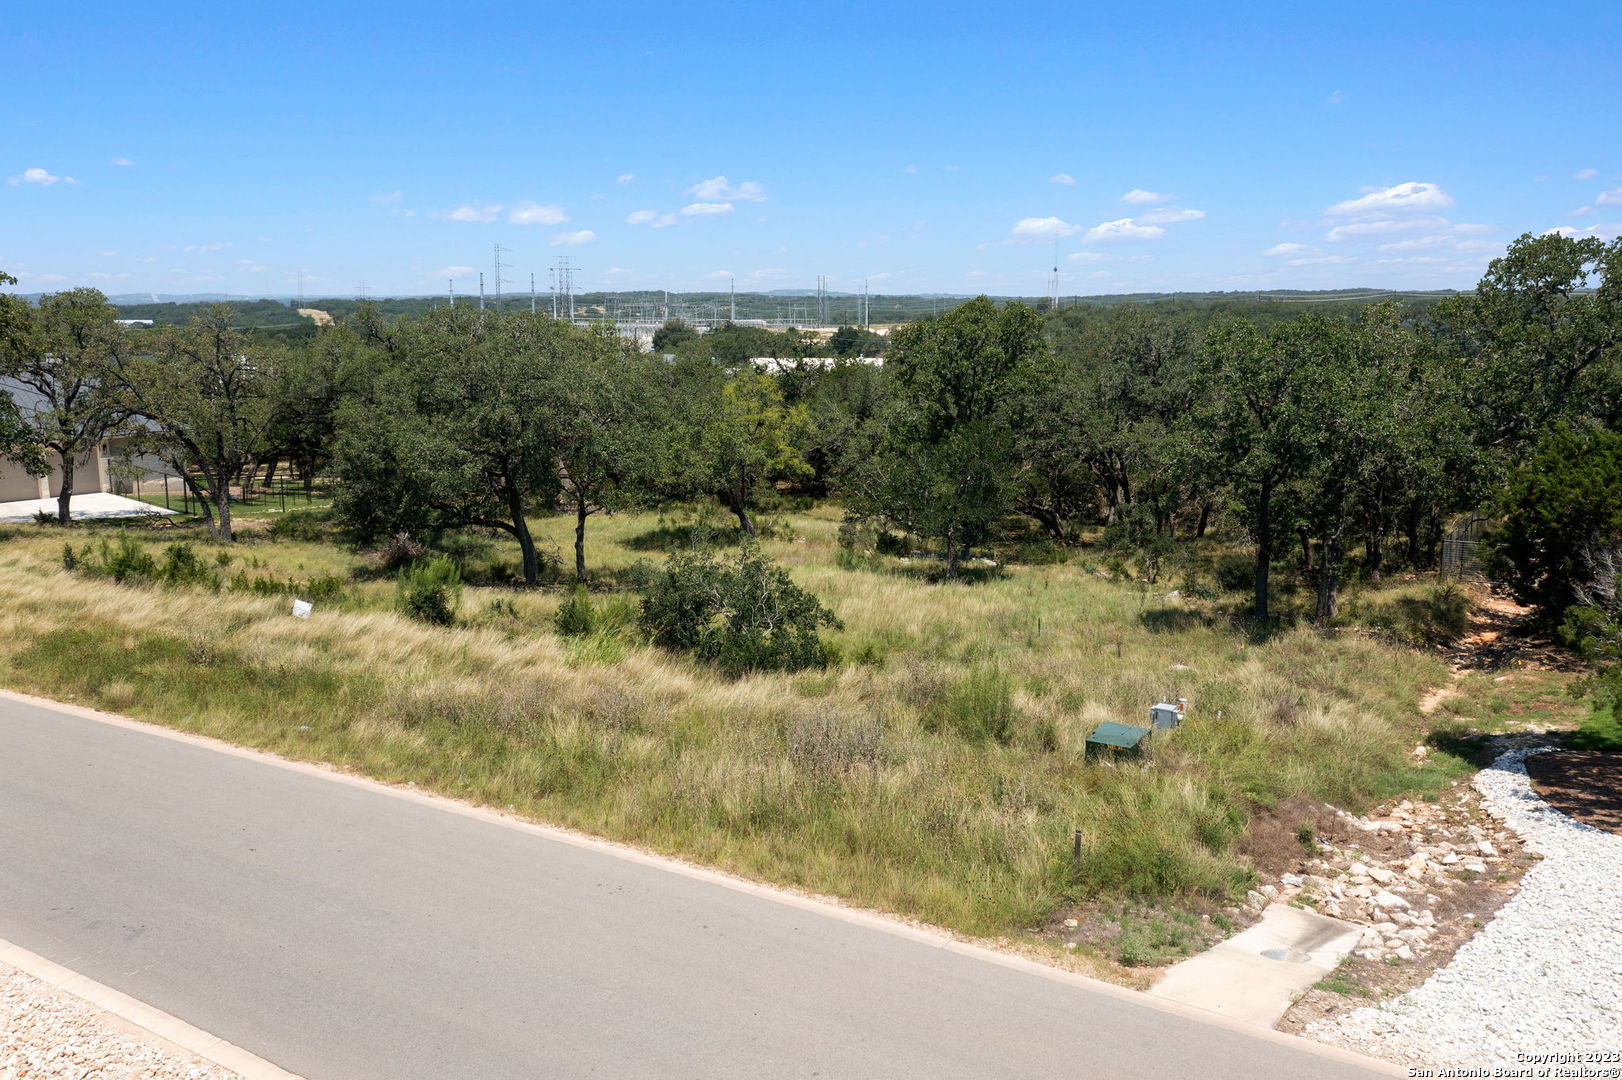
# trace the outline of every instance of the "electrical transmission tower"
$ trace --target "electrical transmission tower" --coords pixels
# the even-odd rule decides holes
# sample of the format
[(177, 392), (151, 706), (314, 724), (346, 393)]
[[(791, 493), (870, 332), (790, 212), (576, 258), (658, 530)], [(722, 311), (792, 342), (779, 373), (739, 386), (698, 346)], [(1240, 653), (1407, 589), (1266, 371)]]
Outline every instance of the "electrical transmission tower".
[(1054, 246), (1055, 250), (1052, 270), (1048, 284), (1048, 294), (1050, 305), (1050, 311), (1057, 311), (1060, 285), (1059, 256), (1058, 252), (1059, 242), (1055, 237)]
[(817, 279), (816, 292), (816, 303), (817, 323), (818, 327), (826, 325), (827, 317), (827, 298), (826, 275), (819, 275)]
[(504, 262), (502, 257), (504, 250), (510, 253), (510, 249), (505, 249), (498, 243), (493, 245), (494, 283), (494, 300), (497, 310), (501, 310), (502, 296), (502, 287), (504, 283), (511, 283), (503, 277), (504, 270), (510, 269), (510, 264)]
[(448, 286), (449, 304), (450, 308), (455, 306), (454, 278), (448, 278), (447, 280)]
[(556, 285), (555, 296), (555, 317), (560, 315), (572, 322), (575, 317), (573, 268), (569, 257), (559, 257), (558, 263), (553, 272)]

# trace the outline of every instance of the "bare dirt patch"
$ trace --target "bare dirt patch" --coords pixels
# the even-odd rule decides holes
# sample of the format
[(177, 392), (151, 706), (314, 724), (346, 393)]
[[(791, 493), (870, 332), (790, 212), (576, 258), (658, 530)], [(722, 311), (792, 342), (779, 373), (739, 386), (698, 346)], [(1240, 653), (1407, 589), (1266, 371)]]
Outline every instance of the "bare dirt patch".
[(330, 313), (320, 309), (296, 308), (298, 315), (312, 319), (317, 326), (331, 325), (334, 320)]
[(1471, 671), (1496, 671), (1507, 668), (1527, 668), (1568, 671), (1581, 669), (1581, 664), (1570, 652), (1532, 627), (1532, 610), (1500, 593), (1478, 588), (1473, 593), (1474, 602), (1465, 634), (1447, 649), (1447, 659), (1455, 674)]
[(1566, 750), (1535, 755), (1527, 759), (1525, 765), (1535, 791), (1554, 808), (1583, 823), (1613, 833), (1622, 834), (1622, 752), (1601, 750)]

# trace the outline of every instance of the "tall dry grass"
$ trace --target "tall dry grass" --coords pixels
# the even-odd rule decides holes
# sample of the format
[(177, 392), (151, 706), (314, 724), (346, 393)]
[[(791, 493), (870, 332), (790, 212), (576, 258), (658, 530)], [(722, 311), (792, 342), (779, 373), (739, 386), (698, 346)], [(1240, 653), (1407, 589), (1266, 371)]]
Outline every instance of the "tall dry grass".
[[(1253, 810), (1299, 794), (1347, 805), (1439, 780), (1446, 764), (1415, 767), (1406, 753), (1419, 733), (1414, 698), (1442, 674), (1435, 658), (1364, 637), (1293, 630), (1266, 642), (1162, 592), (1105, 580), (1072, 564), (1018, 568), (974, 586), (929, 584), (898, 562), (885, 571), (841, 570), (834, 561), (834, 512), (789, 517), (792, 535), (765, 548), (839, 615), (845, 628), (830, 636), (847, 662), (825, 671), (728, 679), (647, 646), (622, 627), (566, 642), (551, 627), (559, 596), (470, 588), (459, 628), (428, 628), (386, 610), (390, 582), (356, 580), (343, 601), (294, 620), (284, 598), (125, 586), (62, 571), (60, 533), (24, 531), (0, 543), (0, 670), (11, 685), (503, 807), (763, 879), (831, 894), (976, 934), (1003, 934), (1036, 924), (1066, 901), (1103, 895), (1159, 900), (1228, 895), (1250, 879), (1236, 845)], [(1141, 722), (1153, 701), (1188, 697), (1190, 719), (1139, 761), (1089, 762), (1084, 738), (1101, 719)], [(264, 573), (357, 572), (363, 560), (331, 546), (261, 542), (232, 552)], [(655, 526), (651, 516), (621, 515), (593, 524), (594, 565), (612, 570), (650, 556), (635, 541)], [(1084, 839), (1080, 867), (1070, 861), (1074, 830)], [(518, 613), (485, 618), (497, 598)], [(541, 531), (563, 535), (568, 522), (540, 521)]]

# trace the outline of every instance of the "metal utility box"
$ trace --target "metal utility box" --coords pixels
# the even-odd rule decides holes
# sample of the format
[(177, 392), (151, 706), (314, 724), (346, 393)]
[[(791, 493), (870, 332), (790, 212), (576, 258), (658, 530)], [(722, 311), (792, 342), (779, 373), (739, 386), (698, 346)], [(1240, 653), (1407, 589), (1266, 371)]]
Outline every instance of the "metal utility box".
[(1175, 704), (1165, 703), (1159, 703), (1152, 706), (1149, 712), (1149, 719), (1154, 730), (1171, 730), (1180, 724), (1186, 711), (1186, 699), (1179, 698)]
[(1108, 753), (1136, 753), (1140, 751), (1143, 740), (1151, 734), (1151, 729), (1112, 722), (1103, 722), (1096, 727), (1086, 740), (1087, 753), (1110, 752)]

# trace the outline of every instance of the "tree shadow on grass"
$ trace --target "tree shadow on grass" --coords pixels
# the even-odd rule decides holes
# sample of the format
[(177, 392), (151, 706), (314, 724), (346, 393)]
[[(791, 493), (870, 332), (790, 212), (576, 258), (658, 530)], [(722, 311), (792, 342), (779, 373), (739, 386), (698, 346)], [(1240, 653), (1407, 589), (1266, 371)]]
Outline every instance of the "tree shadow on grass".
[(1210, 627), (1219, 621), (1218, 617), (1200, 611), (1183, 608), (1161, 608), (1142, 611), (1139, 616), (1140, 623), (1150, 632), (1158, 634), (1169, 633), (1179, 633), (1198, 628)]
[(719, 528), (700, 523), (671, 524), (665, 523), (623, 541), (620, 546), (639, 552), (670, 552), (699, 548), (738, 547), (742, 538), (741, 529)]

